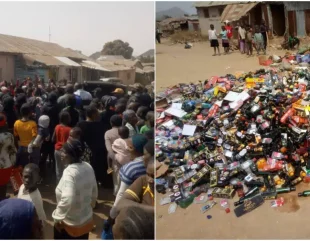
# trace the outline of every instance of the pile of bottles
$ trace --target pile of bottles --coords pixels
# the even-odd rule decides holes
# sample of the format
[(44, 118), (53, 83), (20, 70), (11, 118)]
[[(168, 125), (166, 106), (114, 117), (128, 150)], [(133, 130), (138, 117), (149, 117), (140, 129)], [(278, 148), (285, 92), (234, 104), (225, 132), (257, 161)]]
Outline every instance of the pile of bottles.
[[(181, 103), (186, 115), (180, 118), (172, 115), (163, 117), (157, 126), (156, 137), (156, 157), (159, 162), (164, 162), (170, 167), (167, 175), (156, 179), (156, 190), (162, 193), (171, 192), (168, 196), (171, 202), (176, 202), (180, 207), (187, 208), (199, 195), (206, 195), (198, 199), (209, 201), (209, 197), (231, 199), (236, 195), (240, 198), (233, 205), (237, 207), (242, 204), (248, 199), (256, 195), (260, 195), (265, 199), (277, 199), (278, 194), (296, 191), (296, 185), (302, 182), (310, 182), (310, 131), (310, 73), (306, 70), (279, 73), (274, 70), (266, 70), (262, 69), (252, 73), (248, 73), (241, 76), (227, 75), (223, 77), (212, 77), (207, 81), (196, 84), (180, 85), (176, 87), (179, 97), (171, 100), (167, 94), (168, 103)], [(192, 136), (181, 135), (184, 124), (197, 126)], [(295, 196), (310, 196), (310, 191), (305, 190)], [(168, 128), (164, 123), (170, 122)]]

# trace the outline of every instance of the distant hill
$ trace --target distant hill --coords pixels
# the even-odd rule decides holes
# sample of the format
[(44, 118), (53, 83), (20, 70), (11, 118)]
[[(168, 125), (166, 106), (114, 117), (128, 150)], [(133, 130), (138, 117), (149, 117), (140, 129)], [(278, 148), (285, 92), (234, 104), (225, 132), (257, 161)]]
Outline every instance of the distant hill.
[(145, 52), (136, 58), (146, 57), (150, 56), (154, 56), (154, 49), (151, 49)]
[(177, 7), (172, 7), (174, 8), (169, 8), (171, 9), (156, 12), (156, 20), (160, 21), (164, 19), (165, 19), (166, 15), (167, 16), (174, 18), (177, 18), (184, 17), (184, 14), (188, 14), (182, 10), (181, 9)]
[(96, 60), (101, 56), (101, 52), (99, 51), (97, 52), (96, 52), (89, 56), (91, 59)]

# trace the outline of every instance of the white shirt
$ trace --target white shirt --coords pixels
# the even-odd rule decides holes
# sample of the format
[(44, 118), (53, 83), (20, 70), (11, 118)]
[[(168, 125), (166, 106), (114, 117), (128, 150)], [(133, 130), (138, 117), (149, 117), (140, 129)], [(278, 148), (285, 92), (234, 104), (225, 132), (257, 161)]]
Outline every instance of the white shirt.
[(98, 192), (96, 180), (93, 168), (86, 162), (67, 165), (69, 166), (64, 170), (63, 175), (56, 189), (56, 194), (57, 206), (52, 215), (53, 219), (57, 221), (62, 221), (68, 225), (75, 226), (79, 226), (84, 224), (91, 220), (93, 214), (93, 210), (92, 206), (94, 206), (96, 202), (98, 196)]
[(245, 39), (245, 34), (246, 32), (244, 28), (239, 27), (238, 32), (242, 39)]
[(88, 92), (82, 89), (79, 89), (81, 90), (76, 90), (78, 91), (74, 92), (75, 95), (80, 96), (82, 100), (92, 100), (92, 95)]
[(216, 30), (215, 29), (213, 30), (208, 30), (209, 41), (210, 40), (216, 40), (217, 39)]
[(19, 190), (17, 198), (29, 201), (33, 203), (36, 209), (37, 215), (38, 213), (39, 220), (44, 221), (46, 221), (46, 215), (43, 207), (43, 203), (41, 195), (39, 189), (37, 189), (34, 191), (30, 193), (24, 194), (24, 190), (25, 188), (24, 184), (22, 184)]
[(129, 130), (129, 137), (131, 137), (137, 134), (137, 130), (129, 123), (125, 123), (127, 124), (125, 125)]

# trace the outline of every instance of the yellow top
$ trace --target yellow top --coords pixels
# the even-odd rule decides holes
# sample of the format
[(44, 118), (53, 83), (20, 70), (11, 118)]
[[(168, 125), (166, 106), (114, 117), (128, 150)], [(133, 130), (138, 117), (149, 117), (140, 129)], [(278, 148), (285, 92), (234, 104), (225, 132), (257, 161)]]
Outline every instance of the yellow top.
[(31, 120), (27, 121), (17, 120), (14, 125), (14, 136), (19, 138), (19, 143), (18, 141), (19, 146), (27, 147), (31, 142), (33, 138), (35, 138), (37, 135), (37, 124), (33, 121)]

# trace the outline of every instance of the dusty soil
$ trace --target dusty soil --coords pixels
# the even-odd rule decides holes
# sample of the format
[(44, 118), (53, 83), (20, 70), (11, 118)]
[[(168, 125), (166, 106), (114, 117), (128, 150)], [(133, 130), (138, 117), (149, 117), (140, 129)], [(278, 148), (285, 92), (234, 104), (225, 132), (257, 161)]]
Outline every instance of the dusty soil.
[[(163, 195), (156, 195), (156, 238), (159, 239), (248, 239), (308, 239), (310, 235), (310, 230), (306, 228), (302, 228), (309, 220), (306, 214), (310, 212), (309, 198), (301, 198), (297, 197), (297, 192), (310, 189), (310, 184), (300, 184), (295, 192), (279, 195), (285, 198), (285, 202), (284, 206), (276, 208), (271, 207), (271, 200), (266, 200), (263, 205), (248, 213), (238, 218), (235, 215), (233, 211), (234, 207), (233, 202), (238, 200), (237, 195), (233, 200), (229, 200), (231, 212), (226, 214), (219, 204), (220, 199), (216, 198), (214, 200), (218, 202), (212, 209), (203, 214), (199, 211), (203, 204), (191, 204), (187, 209), (183, 209), (178, 206), (176, 212), (172, 214), (168, 214), (168, 210), (169, 204), (162, 207), (159, 203)], [(207, 215), (211, 215), (212, 219), (207, 219)]]
[[(47, 217), (47, 224), (44, 229), (45, 239), (53, 239), (53, 225), (52, 212), (56, 209), (56, 204), (55, 187), (56, 189), (55, 180), (55, 176), (50, 168), (48, 172), (50, 175), (39, 185), (39, 189), (43, 200), (44, 209)], [(103, 220), (106, 219), (112, 206), (115, 199), (113, 195), (113, 190), (110, 190), (99, 187), (98, 202), (99, 204), (94, 211), (94, 220), (96, 227), (90, 234), (89, 239), (101, 239), (101, 235), (103, 228)], [(9, 192), (13, 199), (13, 192), (9, 186)]]
[[(236, 197), (230, 201), (231, 212), (227, 215), (218, 203), (212, 209), (203, 214), (200, 213), (201, 204), (192, 204), (186, 209), (177, 208), (176, 212), (172, 214), (168, 214), (168, 209), (169, 205), (161, 206), (159, 203), (163, 195), (159, 194), (156, 195), (156, 239), (308, 239), (310, 236), (310, 230), (306, 228), (301, 228), (310, 220), (306, 214), (310, 212), (310, 198), (297, 198), (297, 192), (310, 189), (310, 184), (301, 184), (297, 186), (297, 191), (281, 195), (285, 198), (285, 202), (284, 206), (277, 208), (272, 208), (268, 199), (263, 205), (239, 218), (236, 217), (233, 211), (233, 202), (239, 199)], [(156, 90), (159, 91), (168, 86), (183, 82), (195, 82), (199, 80), (204, 80), (214, 75), (222, 75), (239, 71), (246, 71), (255, 70), (260, 68), (257, 57), (247, 57), (236, 51), (226, 56), (223, 55), (212, 57), (213, 51), (209, 46), (209, 43), (195, 43), (193, 48), (188, 50), (179, 44), (170, 46), (165, 40), (164, 43), (156, 45)], [(276, 54), (283, 55), (285, 51), (280, 51), (269, 48), (268, 54)], [(212, 219), (207, 219), (206, 215), (212, 215)], [(220, 201), (220, 199), (215, 199), (215, 201)]]
[[(237, 71), (253, 71), (264, 67), (258, 64), (258, 58), (256, 54), (252, 57), (248, 57), (245, 55), (241, 55), (240, 51), (235, 51), (227, 55), (213, 56), (213, 48), (211, 48), (209, 42), (205, 42), (193, 43), (193, 47), (190, 49), (184, 49), (184, 44), (172, 44), (167, 39), (163, 39), (163, 44), (156, 44), (156, 91), (162, 90), (166, 87), (179, 83), (197, 82), (199, 80), (205, 80), (214, 75), (218, 76), (236, 72)], [(286, 51), (269, 47), (267, 51), (269, 55), (275, 54), (283, 56)], [(219, 51), (223, 52), (222, 46)]]

